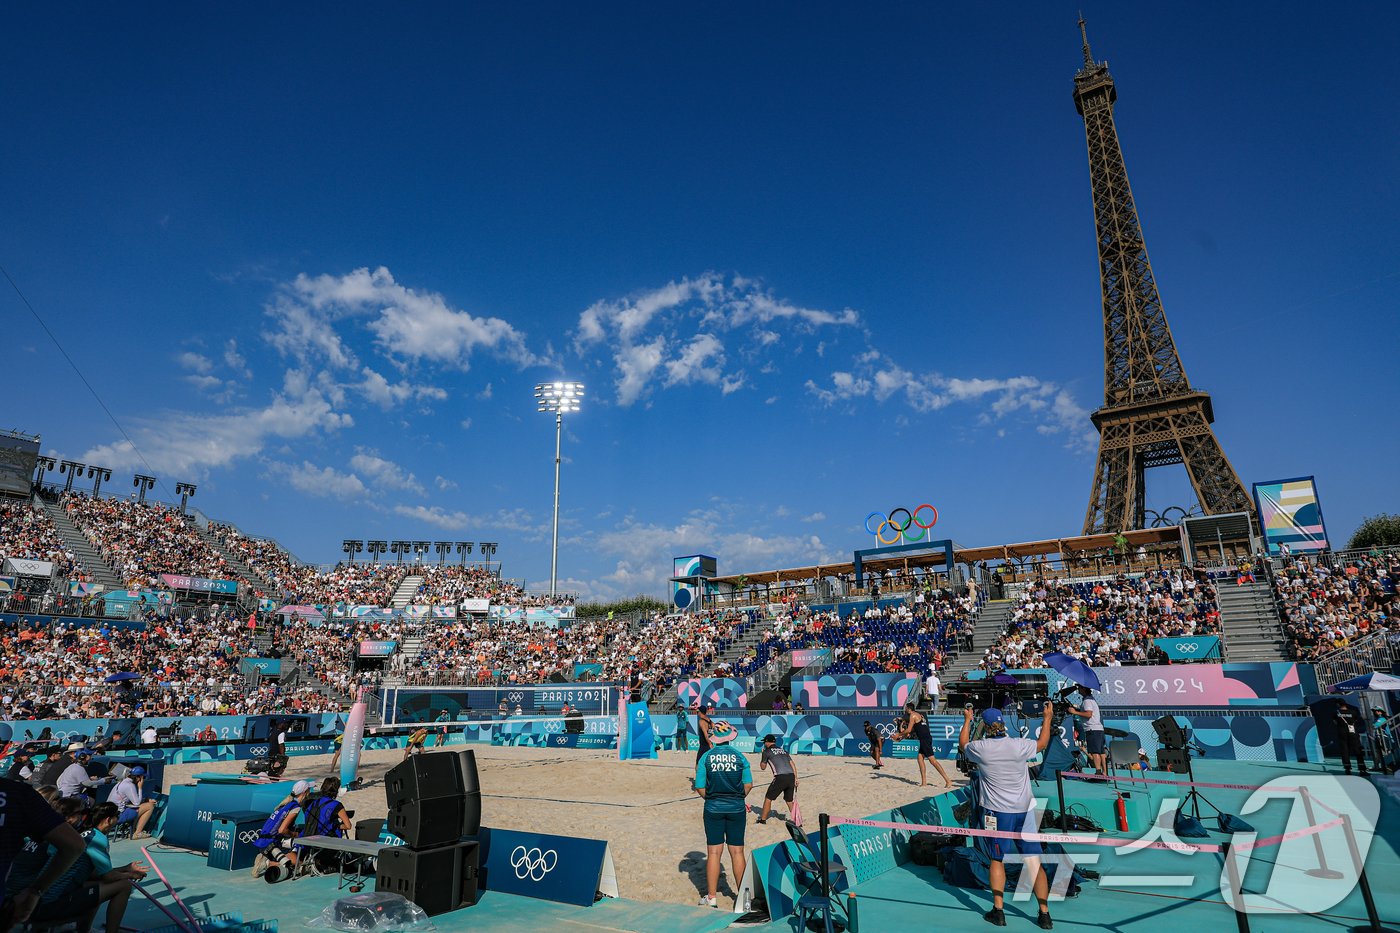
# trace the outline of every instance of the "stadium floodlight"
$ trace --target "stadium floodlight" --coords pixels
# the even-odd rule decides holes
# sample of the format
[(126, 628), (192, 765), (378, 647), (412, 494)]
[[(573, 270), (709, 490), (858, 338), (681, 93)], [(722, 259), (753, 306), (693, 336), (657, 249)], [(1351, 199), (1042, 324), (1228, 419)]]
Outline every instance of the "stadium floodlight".
[(456, 542), (456, 553), (460, 556), (462, 565), (465, 566), (465, 556), (471, 553), (475, 542), (459, 542)]
[(92, 495), (94, 499), (99, 497), (102, 482), (111, 480), (111, 473), (110, 469), (94, 465), (89, 465), (86, 474), (88, 478), (94, 479), (94, 484), (92, 490)]
[(397, 555), (397, 563), (402, 564), (404, 555), (408, 553), (411, 549), (411, 542), (406, 540), (394, 540), (390, 545), (390, 552)]
[(156, 478), (152, 476), (141, 474), (134, 474), (133, 481), (133, 485), (138, 491), (137, 502), (145, 502), (146, 493), (153, 488), (156, 482)]
[(342, 543), (342, 549), (347, 555), (348, 563), (353, 565), (355, 554), (362, 552), (363, 548), (363, 541), (354, 539), (345, 539)]
[(439, 556), (439, 566), (444, 565), (447, 555), (451, 550), (453, 542), (449, 541), (434, 541), (433, 546)]
[(54, 470), (57, 466), (57, 462), (53, 457), (40, 455), (36, 460), (36, 470), (34, 484), (37, 487), (42, 487), (44, 473)]
[(556, 414), (556, 449), (554, 479), (554, 495), (550, 595), (555, 596), (557, 585), (557, 569), (562, 419), (563, 413), (579, 413), (584, 391), (583, 383), (563, 381), (537, 385), (535, 392), (539, 412)]
[[(481, 542), (479, 546), (479, 551), (482, 556), (484, 568), (489, 572), (490, 570), (490, 561), (497, 549), (497, 543), (493, 542)], [(499, 568), (496, 575), (499, 577)]]
[(70, 492), (75, 478), (81, 474), (86, 465), (80, 462), (69, 460), (63, 460), (59, 466), (60, 472), (68, 474), (64, 489), (65, 493)]
[(181, 506), (180, 511), (183, 516), (186, 512), (188, 498), (194, 497), (197, 487), (196, 485), (188, 483), (177, 483), (175, 487), (175, 493), (181, 496)]
[(377, 564), (380, 556), (386, 552), (388, 544), (386, 540), (378, 539), (367, 541), (367, 546), (368, 552), (371, 556), (372, 562)]

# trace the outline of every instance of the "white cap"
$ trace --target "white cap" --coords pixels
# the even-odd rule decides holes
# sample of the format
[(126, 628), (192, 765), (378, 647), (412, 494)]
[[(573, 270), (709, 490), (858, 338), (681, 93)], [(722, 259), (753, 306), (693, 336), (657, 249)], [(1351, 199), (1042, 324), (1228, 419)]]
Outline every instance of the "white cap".
[(311, 790), (313, 786), (311, 782), (303, 780), (299, 780), (294, 784), (291, 792), (292, 796), (298, 796)]
[(76, 752), (84, 749), (85, 746), (80, 742), (74, 742), (68, 745), (67, 750), (69, 752)]

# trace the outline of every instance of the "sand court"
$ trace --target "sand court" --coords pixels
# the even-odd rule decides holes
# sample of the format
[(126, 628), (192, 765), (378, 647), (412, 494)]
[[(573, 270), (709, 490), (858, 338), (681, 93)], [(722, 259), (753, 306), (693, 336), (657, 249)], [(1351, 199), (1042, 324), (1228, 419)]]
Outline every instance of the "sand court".
[[(695, 752), (661, 752), (659, 759), (621, 762), (611, 750), (580, 750), (474, 745), (482, 790), (482, 822), (485, 826), (608, 840), (611, 846), (621, 896), (642, 901), (694, 904), (704, 884), (704, 839), (701, 821), (702, 800), (692, 791)], [(883, 770), (875, 771), (868, 759), (827, 756), (796, 756), (800, 781), (797, 796), (806, 826), (814, 829), (818, 813), (865, 814), (903, 805), (944, 791), (941, 781), (931, 772), (931, 786), (920, 788), (916, 761), (887, 759)], [(366, 751), (359, 770), (365, 786), (341, 797), (358, 820), (386, 816), (382, 777), (404, 757), (401, 749)], [(316, 781), (332, 775), (329, 755), (293, 756), (283, 778)], [(189, 781), (196, 772), (241, 772), (241, 761), (167, 766), (166, 785)], [(751, 813), (746, 842), (750, 849), (787, 839), (787, 832), (779, 818), (757, 826)], [(759, 769), (759, 755), (747, 754), (755, 782), (747, 802), (759, 808), (772, 775)], [(728, 867), (721, 885), (721, 907), (728, 908), (737, 879), (728, 878)], [(949, 761), (942, 763), (957, 787), (964, 779)], [(775, 815), (786, 815), (786, 806), (779, 797), (772, 808)], [(452, 744), (444, 750), (454, 752), (465, 746)]]

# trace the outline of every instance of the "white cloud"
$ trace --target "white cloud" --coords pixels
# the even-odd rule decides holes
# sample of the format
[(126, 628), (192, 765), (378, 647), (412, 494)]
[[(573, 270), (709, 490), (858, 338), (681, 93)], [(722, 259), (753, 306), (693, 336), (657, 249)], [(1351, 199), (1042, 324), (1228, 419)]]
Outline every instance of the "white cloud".
[(229, 339), (226, 343), (223, 355), (224, 364), (236, 375), (246, 380), (252, 378), (252, 373), (243, 354), (238, 349), (236, 339)]
[(459, 484), (457, 482), (439, 475), (434, 477), (434, 484), (440, 491), (446, 491), (458, 488)]
[(434, 386), (413, 384), (405, 380), (397, 383), (390, 383), (382, 374), (367, 366), (360, 370), (364, 380), (354, 386), (367, 400), (386, 410), (412, 399), (445, 400), (448, 396), (444, 389)]
[(213, 371), (213, 362), (208, 357), (198, 353), (186, 351), (177, 355), (176, 360), (177, 364), (186, 369), (198, 374), (207, 374)]
[(275, 327), (263, 335), (280, 352), (301, 361), (322, 361), (333, 369), (358, 369), (358, 360), (336, 331), (338, 321), (366, 318), (365, 326), (385, 354), (400, 363), (426, 360), (466, 370), (474, 353), (484, 351), (523, 366), (545, 362), (527, 349), (524, 335), (502, 318), (476, 315), (451, 307), (441, 294), (416, 290), (398, 283), (388, 269), (382, 266), (370, 271), (366, 266), (344, 275), (301, 275), (284, 286), (266, 310)]
[(753, 361), (762, 375), (775, 371), (771, 363), (762, 366), (760, 357), (778, 352), (786, 329), (790, 333), (810, 333), (819, 328), (858, 326), (859, 314), (849, 308), (836, 312), (802, 307), (772, 296), (757, 282), (737, 275), (727, 280), (717, 273), (707, 273), (615, 300), (598, 300), (581, 313), (573, 335), (575, 352), (589, 361), (599, 361), (598, 346), (609, 347), (617, 402), (625, 408), (646, 397), (656, 382), (663, 388), (697, 384), (714, 386), (727, 396), (749, 385), (744, 371), (730, 369), (725, 335), (737, 331), (737, 352), (745, 361)]
[(349, 464), (356, 473), (362, 475), (372, 484), (381, 488), (406, 490), (421, 494), (425, 491), (414, 475), (395, 463), (380, 456), (378, 450), (356, 446), (356, 452), (350, 459)]
[(269, 473), (283, 478), (296, 490), (306, 495), (352, 501), (363, 499), (369, 492), (359, 477), (352, 473), (342, 473), (330, 467), (318, 467), (307, 460), (298, 465), (275, 462), (268, 466)]
[(439, 506), (430, 507), (422, 505), (411, 506), (397, 505), (393, 510), (396, 514), (432, 525), (450, 531), (465, 531), (473, 522), (472, 518), (462, 511), (445, 511)]
[(1055, 383), (1024, 375), (1005, 378), (950, 378), (938, 373), (916, 374), (900, 366), (873, 348), (857, 355), (855, 371), (839, 370), (831, 373), (829, 385), (823, 386), (812, 380), (806, 382), (807, 391), (827, 406), (869, 397), (880, 403), (899, 396), (915, 411), (926, 414), (958, 403), (977, 407), (980, 423), (989, 423), (1020, 413), (1036, 423), (1038, 432), (1044, 434), (1066, 434), (1070, 447), (1080, 447), (1092, 442), (1093, 434), (1087, 411), (1077, 404), (1067, 390)]
[(179, 473), (191, 478), (212, 468), (226, 466), (240, 459), (259, 454), (271, 439), (289, 440), (350, 427), (354, 422), (349, 414), (337, 412), (323, 390), (311, 382), (301, 370), (287, 371), (282, 389), (263, 408), (247, 408), (219, 414), (173, 411), (162, 415), (134, 420), (132, 432), (145, 463), (126, 439), (90, 448), (81, 459), (115, 469), (151, 468), (161, 472)]
[(668, 386), (696, 382), (715, 384), (720, 382), (725, 361), (724, 346), (713, 334), (699, 334), (692, 338), (676, 358), (665, 363), (666, 373), (664, 384)]
[(473, 422), (470, 417), (463, 419), (459, 422), (459, 426), (464, 430), (469, 430), (471, 427)]
[(824, 512), (818, 511), (805, 516), (801, 519), (803, 522), (812, 523), (823, 521), (827, 518)]
[(671, 559), (675, 554), (704, 553), (724, 555), (725, 573), (751, 572), (760, 569), (835, 562), (841, 558), (816, 535), (767, 534), (763, 529), (744, 529), (742, 510), (721, 502), (716, 507), (693, 512), (673, 524), (642, 523), (630, 518), (593, 539), (597, 551), (613, 563), (612, 571), (601, 576), (594, 586), (598, 596), (620, 596), (661, 592), (666, 586)]

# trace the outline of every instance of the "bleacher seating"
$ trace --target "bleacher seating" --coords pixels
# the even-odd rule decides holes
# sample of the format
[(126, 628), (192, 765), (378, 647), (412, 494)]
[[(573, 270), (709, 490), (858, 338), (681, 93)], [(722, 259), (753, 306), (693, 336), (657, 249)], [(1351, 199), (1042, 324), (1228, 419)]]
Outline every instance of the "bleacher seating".
[(1220, 614), (1214, 586), (1207, 577), (1178, 569), (1095, 581), (1042, 580), (1028, 584), (999, 640), (985, 651), (980, 667), (989, 670), (1044, 667), (1043, 654), (1059, 650), (1098, 666), (1151, 663), (1164, 660), (1152, 641), (1156, 637), (1220, 634)]
[(1400, 552), (1385, 554), (1358, 555), (1324, 562), (1304, 556), (1283, 560), (1274, 574), (1274, 585), (1284, 616), (1284, 625), (1292, 657), (1297, 660), (1312, 660), (1347, 647), (1355, 641), (1375, 632), (1396, 630), (1396, 619), (1400, 609), (1397, 585), (1400, 581)]

